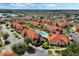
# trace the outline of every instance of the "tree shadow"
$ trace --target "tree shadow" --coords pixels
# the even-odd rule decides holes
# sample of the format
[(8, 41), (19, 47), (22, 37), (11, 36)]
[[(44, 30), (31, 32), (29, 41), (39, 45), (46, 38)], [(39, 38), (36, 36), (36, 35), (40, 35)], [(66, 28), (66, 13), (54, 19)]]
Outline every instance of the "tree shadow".
[(32, 47), (28, 47), (27, 50), (28, 53), (30, 54), (34, 54), (36, 50)]

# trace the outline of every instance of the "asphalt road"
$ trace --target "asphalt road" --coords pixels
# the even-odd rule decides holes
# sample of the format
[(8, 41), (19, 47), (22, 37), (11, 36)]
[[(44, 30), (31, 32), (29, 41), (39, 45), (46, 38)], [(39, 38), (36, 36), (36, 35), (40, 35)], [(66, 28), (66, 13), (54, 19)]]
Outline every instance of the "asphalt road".
[(5, 50), (11, 50), (11, 45), (19, 43), (23, 43), (23, 39), (17, 39), (10, 30), (12, 29), (7, 29), (5, 25), (2, 25), (2, 30), (4, 33), (8, 33), (10, 35), (8, 39), (6, 39), (12, 43), (10, 44), (5, 46)]
[(79, 42), (79, 34), (77, 33), (71, 33), (69, 34), (71, 39), (77, 42)]

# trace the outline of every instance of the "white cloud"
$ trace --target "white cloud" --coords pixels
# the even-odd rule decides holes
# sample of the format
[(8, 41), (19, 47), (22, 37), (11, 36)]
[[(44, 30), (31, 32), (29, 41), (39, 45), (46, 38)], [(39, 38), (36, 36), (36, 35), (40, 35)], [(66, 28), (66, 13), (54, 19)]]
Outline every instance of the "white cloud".
[(10, 5), (12, 9), (14, 9), (25, 8), (25, 4), (15, 3), (12, 4), (12, 2)]
[(63, 3), (64, 4), (60, 3), (62, 4), (54, 3), (50, 3), (52, 4), (46, 3), (6, 3), (8, 4), (3, 3), (1, 4), (0, 5), (0, 9), (79, 9), (79, 4), (73, 4), (69, 3), (71, 4)]

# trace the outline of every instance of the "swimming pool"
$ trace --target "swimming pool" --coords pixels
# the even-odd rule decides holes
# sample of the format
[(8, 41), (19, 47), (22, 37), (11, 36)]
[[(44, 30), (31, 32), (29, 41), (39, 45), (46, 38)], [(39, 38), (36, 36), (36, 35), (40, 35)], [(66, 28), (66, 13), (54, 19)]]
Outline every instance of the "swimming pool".
[(46, 38), (48, 38), (48, 34), (45, 32), (43, 31), (41, 31), (37, 33)]

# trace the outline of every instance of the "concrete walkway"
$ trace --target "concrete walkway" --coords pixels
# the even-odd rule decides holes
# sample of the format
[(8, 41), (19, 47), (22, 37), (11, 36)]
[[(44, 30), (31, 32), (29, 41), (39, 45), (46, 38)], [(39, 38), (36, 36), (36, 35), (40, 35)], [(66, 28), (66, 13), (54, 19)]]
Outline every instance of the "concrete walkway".
[(23, 56), (48, 56), (48, 51), (49, 50), (38, 47), (36, 47), (31, 44), (28, 44), (36, 50), (34, 54), (30, 54), (26, 52)]

